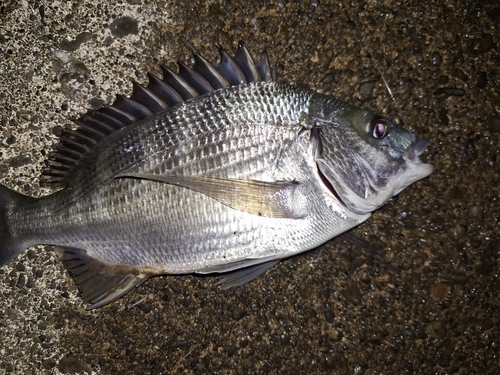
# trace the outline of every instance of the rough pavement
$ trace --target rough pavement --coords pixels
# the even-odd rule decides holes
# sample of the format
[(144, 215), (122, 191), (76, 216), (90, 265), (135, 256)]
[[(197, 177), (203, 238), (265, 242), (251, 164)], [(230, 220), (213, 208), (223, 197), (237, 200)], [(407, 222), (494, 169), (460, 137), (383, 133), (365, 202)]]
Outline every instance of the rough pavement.
[[(258, 374), (335, 373), (342, 374), (407, 373), (499, 374), (500, 329), (499, 272), (500, 168), (500, 6), (471, 0), (441, 2), (352, 0), (347, 7), (325, 1), (214, 1), (200, 2), (131, 0), (114, 2), (88, 1), (53, 1), (21, 2), (9, 0), (0, 3), (0, 182), (23, 193), (38, 196), (49, 192), (38, 187), (38, 176), (57, 133), (74, 117), (103, 102), (112, 103), (115, 93), (130, 94), (132, 78), (144, 83), (148, 70), (160, 75), (159, 62), (175, 67), (174, 61), (191, 59), (180, 38), (185, 37), (209, 60), (217, 59), (216, 43), (234, 51), (239, 39), (244, 40), (255, 57), (266, 48), (281, 81), (308, 87), (388, 115), (432, 142), (422, 159), (435, 165), (435, 174), (405, 190), (352, 233), (369, 243), (368, 247), (334, 239), (320, 248), (285, 261), (246, 286), (219, 291), (213, 277), (171, 276), (153, 278), (115, 303), (95, 311), (85, 311), (77, 289), (49, 247), (32, 248), (0, 270), (0, 372), (15, 374), (160, 374), (165, 373)], [(384, 78), (393, 93), (394, 102), (384, 84)]]

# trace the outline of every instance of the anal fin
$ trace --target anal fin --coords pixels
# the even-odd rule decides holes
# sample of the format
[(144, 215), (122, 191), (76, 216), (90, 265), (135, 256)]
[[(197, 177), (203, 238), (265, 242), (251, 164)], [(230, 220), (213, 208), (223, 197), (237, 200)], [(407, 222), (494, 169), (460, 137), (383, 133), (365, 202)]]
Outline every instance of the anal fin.
[(81, 249), (61, 247), (55, 247), (54, 249), (59, 259), (63, 264), (78, 286), (86, 303), (88, 303), (87, 310), (101, 307), (119, 298), (136, 286), (139, 285), (151, 275), (142, 273), (132, 266), (120, 265), (109, 265), (98, 261), (87, 255), (86, 251)]

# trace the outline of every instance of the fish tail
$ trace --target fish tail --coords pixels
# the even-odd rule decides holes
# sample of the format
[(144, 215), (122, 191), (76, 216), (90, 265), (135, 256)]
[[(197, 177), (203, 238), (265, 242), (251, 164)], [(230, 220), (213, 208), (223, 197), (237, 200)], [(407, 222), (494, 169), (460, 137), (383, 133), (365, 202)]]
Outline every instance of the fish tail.
[(23, 251), (25, 250), (26, 246), (14, 236), (8, 219), (9, 213), (14, 211), (27, 199), (31, 199), (5, 187), (0, 184), (0, 267), (2, 267), (16, 257)]

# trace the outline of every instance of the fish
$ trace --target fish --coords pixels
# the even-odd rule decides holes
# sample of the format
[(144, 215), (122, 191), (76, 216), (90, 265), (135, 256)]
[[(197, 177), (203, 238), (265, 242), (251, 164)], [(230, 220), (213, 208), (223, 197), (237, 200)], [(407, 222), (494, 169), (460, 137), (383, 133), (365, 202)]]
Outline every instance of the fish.
[(265, 52), (256, 61), (241, 41), (233, 57), (219, 46), (220, 62), (211, 64), (193, 48), (193, 67), (180, 63), (177, 73), (161, 64), (162, 78), (149, 74), (147, 87), (134, 82), (130, 98), (119, 94), (113, 104), (89, 111), (76, 120), (76, 128), (65, 127), (48, 157), (46, 169), (41, 172), (40, 184), (55, 189), (52, 193), (39, 198), (25, 196), (0, 184), (0, 266), (5, 265), (29, 247), (36, 245), (52, 245), (57, 256), (77, 285), (89, 310), (113, 302), (152, 276), (188, 274), (222, 274), (217, 284), (226, 288), (249, 282), (285, 258), (313, 249), (367, 220), (374, 211), (411, 184), (430, 175), (434, 167), (418, 159), (430, 142), (382, 116), (310, 90), (278, 81)]

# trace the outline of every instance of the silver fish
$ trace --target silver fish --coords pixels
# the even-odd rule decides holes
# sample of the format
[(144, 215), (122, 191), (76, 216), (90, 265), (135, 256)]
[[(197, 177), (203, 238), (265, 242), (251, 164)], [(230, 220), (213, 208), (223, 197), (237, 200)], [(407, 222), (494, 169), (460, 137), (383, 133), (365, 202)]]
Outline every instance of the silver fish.
[(60, 190), (38, 199), (24, 196), (0, 185), (0, 267), (29, 247), (38, 244), (54, 245), (58, 256), (78, 285), (89, 308), (97, 308), (115, 300), (151, 276), (160, 274), (213, 273), (235, 272), (226, 274), (221, 281), (223, 287), (240, 285), (254, 278), (284, 258), (316, 247), (363, 222), (378, 208), (409, 185), (431, 174), (433, 166), (420, 162), (419, 156), (429, 143), (383, 117), (323, 95), (275, 81), (266, 54), (256, 63), (242, 43), (233, 59), (220, 48), (221, 62), (212, 65), (194, 51), (194, 68), (181, 64), (177, 74), (164, 67), (162, 80), (150, 74), (147, 88), (136, 84), (130, 99), (119, 95), (113, 104), (85, 114), (77, 122), (77, 130), (65, 129), (50, 156), (40, 182)]

